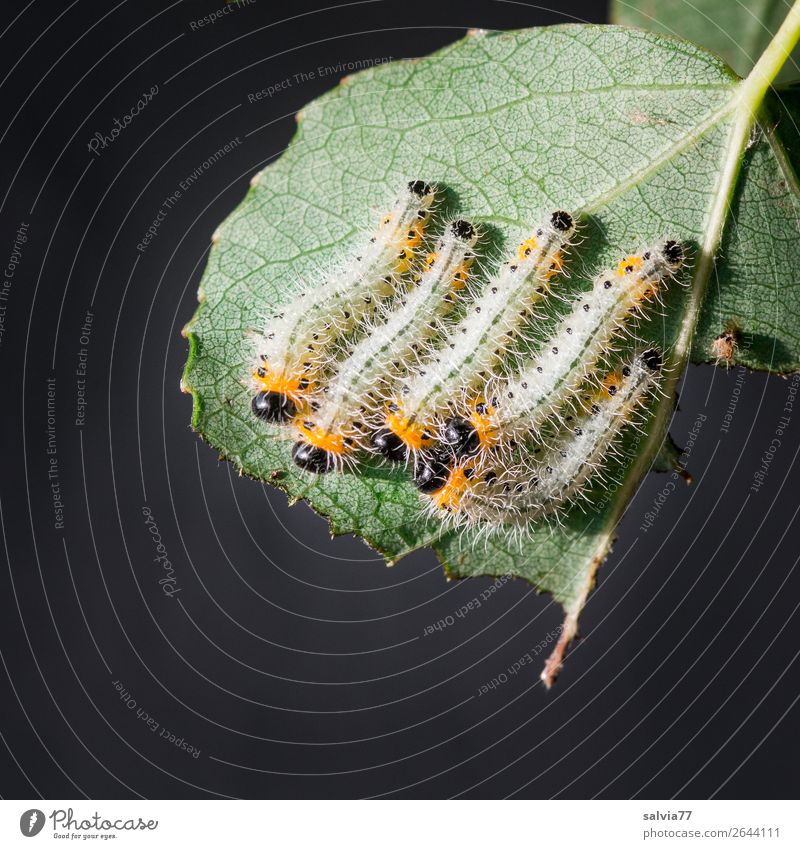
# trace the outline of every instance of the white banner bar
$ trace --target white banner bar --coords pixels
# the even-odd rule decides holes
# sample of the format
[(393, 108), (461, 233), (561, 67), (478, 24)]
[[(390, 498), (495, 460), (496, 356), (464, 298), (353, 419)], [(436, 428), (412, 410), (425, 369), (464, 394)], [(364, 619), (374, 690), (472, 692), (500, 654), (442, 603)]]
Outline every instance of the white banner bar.
[(68, 843), (102, 842), (120, 846), (165, 847), (297, 847), (313, 849), (423, 849), (428, 846), (473, 849), (558, 846), (624, 849), (633, 846), (800, 847), (800, 805), (791, 801), (455, 801), (187, 801), (33, 801), (0, 801), (0, 846), (36, 846), (30, 841)]

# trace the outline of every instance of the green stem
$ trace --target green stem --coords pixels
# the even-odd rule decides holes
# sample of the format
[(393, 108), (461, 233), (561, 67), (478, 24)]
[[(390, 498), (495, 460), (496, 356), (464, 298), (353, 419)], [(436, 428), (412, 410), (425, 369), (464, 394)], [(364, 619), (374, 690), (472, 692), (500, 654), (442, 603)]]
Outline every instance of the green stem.
[(749, 107), (751, 112), (755, 112), (760, 105), (767, 91), (800, 39), (800, 0), (796, 1), (781, 26), (742, 85), (740, 102), (745, 106)]
[(546, 662), (541, 678), (549, 688), (557, 675), (568, 645), (577, 634), (578, 618), (594, 583), (596, 573), (609, 551), (619, 522), (639, 483), (650, 467), (667, 431), (678, 381), (689, 360), (692, 342), (707, 288), (730, 209), (731, 202), (757, 113), (770, 86), (800, 39), (800, 0), (796, 1), (783, 23), (747, 78), (742, 81), (732, 112), (733, 122), (717, 188), (706, 226), (706, 234), (696, 266), (690, 303), (671, 357), (671, 374), (664, 387), (664, 401), (658, 406), (644, 445), (628, 473), (610, 511), (585, 580), (572, 604), (566, 608), (566, 617), (561, 635), (553, 652)]
[[(706, 235), (696, 269), (691, 304), (674, 352), (678, 372), (682, 371), (688, 361), (692, 342), (707, 286), (721, 242), (725, 224), (729, 216), (730, 206), (741, 168), (745, 151), (760, 107), (770, 86), (800, 39), (800, 0), (796, 0), (781, 26), (747, 78), (741, 83), (734, 112), (734, 121), (728, 143), (728, 147), (713, 204), (706, 227)], [(676, 373), (675, 384), (680, 375)]]

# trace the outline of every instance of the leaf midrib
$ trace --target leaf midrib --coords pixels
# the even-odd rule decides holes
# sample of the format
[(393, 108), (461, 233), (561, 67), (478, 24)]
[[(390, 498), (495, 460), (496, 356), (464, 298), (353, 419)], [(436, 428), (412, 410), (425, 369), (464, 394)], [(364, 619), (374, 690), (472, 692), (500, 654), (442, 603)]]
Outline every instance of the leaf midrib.
[[(702, 122), (667, 148), (644, 167), (632, 172), (624, 181), (617, 183), (613, 189), (602, 192), (586, 200), (576, 215), (589, 215), (612, 202), (661, 170), (697, 143), (708, 133), (736, 113), (742, 82), (705, 87), (720, 90), (730, 89), (731, 96), (725, 104), (717, 109)], [(612, 510), (607, 523), (600, 533), (600, 542), (597, 548), (597, 557), (602, 558), (602, 553), (610, 546), (610, 538), (619, 520), (622, 511)], [(642, 457), (648, 458), (646, 465), (650, 465), (651, 439), (648, 438), (643, 451), (632, 468), (635, 472)], [(418, 544), (405, 547), (402, 551), (394, 552), (391, 561), (395, 562), (418, 548)], [(386, 554), (376, 540), (366, 533), (362, 536), (369, 545), (386, 556)], [(620, 493), (629, 492), (628, 481), (632, 478), (637, 484), (643, 473), (630, 474), (626, 478)], [(447, 529), (427, 541), (426, 545), (434, 545), (450, 535)], [(639, 91), (660, 89), (658, 87), (637, 86), (630, 89)], [(686, 315), (692, 314), (691, 302), (696, 300), (702, 305), (702, 295), (698, 299), (693, 295)], [(655, 415), (657, 420), (662, 417), (663, 404)], [(697, 291), (697, 274), (693, 282), (693, 294)], [(615, 502), (628, 504), (627, 496)], [(681, 335), (683, 338), (686, 321), (682, 325)], [(697, 315), (693, 315), (692, 327), (696, 322)], [(655, 426), (650, 434), (659, 430)], [(702, 287), (704, 296), (705, 280)]]
[[(720, 246), (725, 224), (730, 214), (732, 198), (741, 172), (743, 156), (763, 98), (756, 104), (748, 95), (748, 80), (743, 80), (736, 88), (736, 95), (726, 113), (734, 117), (728, 142), (722, 154), (723, 166), (718, 184), (710, 205), (705, 239), (692, 283), (692, 290), (676, 344), (669, 357), (671, 371), (642, 449), (627, 473), (599, 536), (592, 560), (593, 567), (588, 572), (580, 592), (568, 608), (563, 637), (573, 628), (573, 638), (577, 630), (577, 618), (593, 585), (597, 569), (608, 554), (616, 527), (646, 472), (651, 465), (667, 431), (668, 419), (673, 409), (677, 385), (688, 362), (692, 342), (706, 294), (707, 285)], [(778, 155), (776, 161), (785, 172)], [(772, 152), (776, 154), (774, 145), (770, 142)], [(775, 140), (782, 151), (782, 146)]]
[[(700, 141), (710, 132), (741, 110), (741, 93), (743, 82), (725, 84), (660, 86), (604, 86), (581, 93), (591, 95), (618, 90), (641, 92), (654, 92), (680, 89), (730, 91), (730, 98), (704, 120), (682, 136), (644, 166), (632, 172), (612, 189), (604, 191), (586, 199), (582, 207), (575, 212), (579, 215), (589, 215), (604, 207), (660, 171)], [(650, 462), (671, 404), (668, 398), (656, 411), (656, 425), (652, 428), (644, 447), (626, 478), (615, 505), (600, 533), (595, 559), (601, 560), (609, 546), (611, 537), (622, 513), (616, 505), (627, 504), (632, 490), (638, 483)], [(690, 340), (703, 300), (710, 269), (699, 266), (693, 281), (692, 294), (681, 327), (679, 342), (675, 349), (679, 354), (678, 360), (684, 363), (689, 351), (685, 339)], [(536, 97), (551, 98), (563, 93), (553, 92), (547, 93), (529, 92), (525, 98), (518, 99), (519, 104)], [(729, 160), (735, 147), (733, 132), (722, 158)], [(513, 100), (482, 114), (491, 114), (514, 106)], [(427, 541), (429, 545), (437, 543), (449, 534), (446, 530)], [(418, 547), (407, 546), (404, 551), (395, 553), (392, 559), (396, 560)], [(381, 549), (376, 540), (364, 535), (372, 548)], [(720, 236), (726, 216), (722, 216), (717, 229), (717, 241)], [(720, 189), (714, 195), (714, 205), (719, 206)], [(677, 380), (677, 375), (670, 381), (672, 385), (667, 391), (668, 397)], [(575, 92), (563, 92), (564, 97), (575, 97)], [(735, 181), (727, 188), (732, 192)], [(674, 369), (679, 373), (683, 366)]]
[[(590, 199), (576, 212), (580, 216), (591, 214), (632, 189), (638, 184), (657, 173), (699, 141), (708, 133), (736, 112), (742, 82), (729, 87), (731, 91), (730, 101), (710, 115), (707, 119), (668, 148), (645, 167), (633, 172), (624, 182), (617, 184), (614, 189), (601, 193)], [(705, 286), (708, 274), (702, 284), (702, 293), (697, 297), (698, 274), (693, 281), (693, 293), (681, 329), (681, 338), (685, 335), (688, 317), (692, 317), (692, 331), (687, 334), (690, 342), (705, 294)], [(596, 550), (596, 557), (602, 560), (605, 552), (609, 548), (611, 535), (620, 519), (622, 511), (612, 509), (608, 521), (600, 534), (600, 542)], [(643, 473), (634, 474), (642, 457), (647, 457), (647, 462), (640, 465), (648, 466), (652, 463), (651, 450), (652, 435), (660, 430), (654, 426), (648, 436), (645, 446), (624, 482), (620, 493), (630, 492), (628, 481), (632, 478), (637, 484)], [(670, 408), (671, 390), (665, 390), (666, 402), (662, 402), (656, 415), (656, 423), (663, 415), (661, 410)], [(426, 544), (434, 545), (449, 536), (450, 531), (444, 531)], [(393, 556), (391, 560), (396, 561), (414, 550), (417, 546), (407, 548)], [(381, 547), (374, 541), (365, 536), (366, 541), (375, 549), (381, 552)], [(626, 505), (630, 498), (626, 496), (615, 501)], [(723, 158), (730, 158), (730, 142)], [(693, 312), (692, 301), (697, 301), (697, 310)]]

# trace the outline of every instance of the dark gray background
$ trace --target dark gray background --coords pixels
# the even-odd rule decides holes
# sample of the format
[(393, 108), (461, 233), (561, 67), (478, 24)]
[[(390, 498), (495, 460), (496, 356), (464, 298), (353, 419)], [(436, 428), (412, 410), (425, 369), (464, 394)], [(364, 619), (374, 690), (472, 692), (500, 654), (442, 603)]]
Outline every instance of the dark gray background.
[[(21, 221), (30, 234), (10, 290), (2, 345), (3, 419), (0, 703), (3, 707), (0, 791), (4, 797), (398, 796), (657, 797), (792, 797), (798, 793), (798, 575), (796, 542), (798, 414), (787, 429), (759, 493), (748, 491), (780, 416), (790, 384), (776, 377), (691, 367), (671, 433), (683, 445), (699, 413), (706, 415), (689, 462), (696, 484), (672, 492), (647, 533), (638, 528), (666, 479), (651, 474), (628, 512), (557, 687), (548, 694), (538, 682), (538, 664), (480, 698), (476, 692), (550, 634), (560, 621), (560, 608), (519, 581), (506, 584), (483, 607), (439, 634), (422, 633), (488, 588), (489, 580), (447, 584), (430, 551), (417, 552), (389, 571), (356, 539), (330, 540), (325, 522), (273, 490), (237, 476), (189, 429), (190, 399), (177, 391), (187, 347), (179, 332), (192, 313), (211, 232), (244, 195), (249, 177), (282, 151), (294, 130), (294, 111), (338, 81), (335, 75), (292, 86), (253, 105), (246, 95), (315, 67), (368, 58), (420, 56), (461, 36), (467, 27), (509, 28), (606, 17), (602, 2), (557, 2), (552, 9), (511, 2), (374, 2), (344, 5), (253, 3), (196, 32), (189, 23), (223, 6), (222, 1), (77, 3), (9, 7), (2, 25), (3, 95), (0, 255), (4, 268)], [(202, 161), (236, 135), (244, 142), (185, 192), (136, 266), (136, 246), (166, 196)], [(56, 445), (66, 529), (55, 529), (48, 476), (47, 383), (56, 376)], [(89, 349), (86, 427), (75, 427), (76, 371), (83, 318), (90, 307), (95, 316)], [(150, 507), (175, 568), (180, 595), (165, 598), (142, 510)], [(86, 151), (94, 132), (106, 132), (155, 83), (160, 93), (98, 159)], [(149, 730), (138, 709), (202, 752), (196, 759)], [(739, 402), (728, 434), (719, 425), (735, 391)], [(123, 704), (113, 682), (122, 684), (137, 707)]]

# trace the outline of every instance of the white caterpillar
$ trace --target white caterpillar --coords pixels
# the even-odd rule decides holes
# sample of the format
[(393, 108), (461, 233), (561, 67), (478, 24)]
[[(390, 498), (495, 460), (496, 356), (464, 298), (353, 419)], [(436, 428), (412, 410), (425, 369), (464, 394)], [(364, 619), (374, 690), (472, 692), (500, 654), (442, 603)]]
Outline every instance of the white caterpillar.
[[(559, 322), (553, 333), (537, 353), (527, 361), (512, 379), (493, 378), (488, 381), (485, 396), (474, 401), (465, 400), (461, 414), (449, 420), (443, 430), (442, 441), (456, 458), (464, 458), (481, 452), (513, 448), (517, 442), (532, 435), (574, 395), (598, 360), (610, 351), (613, 339), (622, 331), (631, 316), (642, 312), (644, 305), (658, 297), (659, 291), (683, 263), (684, 251), (676, 241), (667, 241), (638, 255), (629, 256), (622, 260), (615, 271), (607, 271), (595, 279), (592, 289), (576, 299), (569, 314)], [(421, 466), (417, 475), (417, 485), (424, 491), (431, 491), (446, 473), (441, 459)]]
[(534, 306), (545, 298), (550, 289), (552, 277), (562, 269), (564, 249), (576, 230), (572, 216), (565, 211), (556, 211), (526, 240), (520, 244), (514, 257), (502, 265), (464, 317), (448, 333), (443, 346), (417, 369), (399, 382), (398, 391), (388, 401), (383, 426), (374, 437), (373, 446), (387, 459), (400, 460), (419, 450), (431, 447), (448, 413), (451, 401), (465, 394), (474, 394), (503, 359), (531, 317)]
[(379, 230), (343, 270), (327, 275), (325, 280), (307, 288), (291, 301), (283, 305), (268, 321), (265, 331), (256, 335), (256, 364), (248, 384), (254, 392), (251, 409), (258, 418), (273, 422), (286, 422), (299, 411), (323, 369), (330, 361), (329, 353), (332, 346), (355, 329), (401, 288), (404, 275), (411, 269), (421, 244), (435, 195), (434, 188), (418, 179), (405, 186), (391, 211), (383, 216)]
[(328, 382), (310, 398), (310, 409), (299, 414), (295, 422), (299, 438), (292, 451), (295, 464), (308, 471), (324, 473), (352, 458), (354, 450), (365, 447), (365, 441), (386, 393), (394, 380), (407, 369), (417, 353), (444, 331), (442, 319), (455, 303), (457, 294), (466, 285), (470, 266), (475, 257), (473, 249), (478, 236), (476, 228), (467, 221), (457, 220), (448, 224), (435, 250), (427, 259), (426, 268), (413, 288), (389, 314), (384, 324), (375, 327), (358, 343)]
[(516, 452), (512, 459), (492, 454), (472, 459), (451, 471), (444, 486), (429, 498), (429, 506), (440, 515), (443, 510), (459, 525), (502, 525), (526, 528), (531, 521), (552, 515), (585, 493), (587, 484), (593, 476), (599, 476), (606, 459), (617, 451), (615, 443), (625, 425), (634, 419), (638, 410), (657, 385), (663, 363), (660, 351), (650, 349), (634, 356), (629, 363), (604, 378), (599, 389), (581, 401), (583, 412), (555, 440), (551, 447)]

